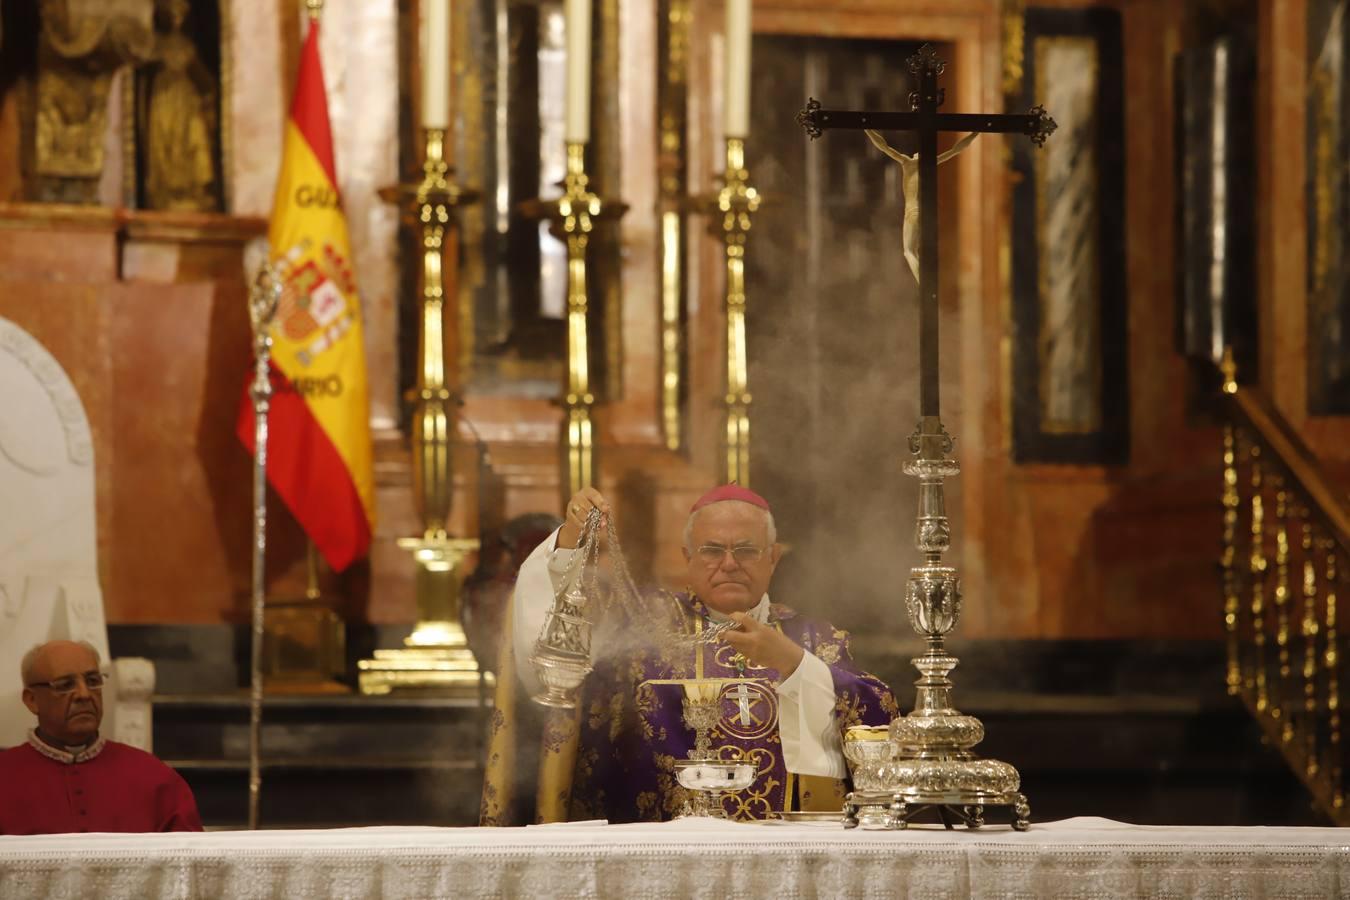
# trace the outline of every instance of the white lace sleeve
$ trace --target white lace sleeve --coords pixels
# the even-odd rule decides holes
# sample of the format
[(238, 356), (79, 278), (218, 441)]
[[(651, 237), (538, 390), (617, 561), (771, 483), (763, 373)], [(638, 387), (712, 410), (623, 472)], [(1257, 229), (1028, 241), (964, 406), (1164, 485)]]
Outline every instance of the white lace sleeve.
[(836, 700), (832, 676), (828, 665), (810, 652), (805, 652), (796, 670), (777, 687), (779, 702), (779, 727), (785, 765), (789, 772), (843, 779), (847, 771), (834, 714)]

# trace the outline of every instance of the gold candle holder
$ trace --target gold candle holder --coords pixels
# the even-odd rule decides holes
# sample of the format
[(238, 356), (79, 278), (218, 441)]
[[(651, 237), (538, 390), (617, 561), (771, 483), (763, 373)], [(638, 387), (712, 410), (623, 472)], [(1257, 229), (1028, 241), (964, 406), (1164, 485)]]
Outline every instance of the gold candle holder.
[[(750, 429), (749, 410), (752, 400), (748, 387), (748, 371), (745, 318), (745, 261), (746, 239), (751, 226), (751, 216), (758, 209), (760, 198), (756, 189), (749, 185), (744, 153), (744, 139), (735, 137), (726, 139), (726, 168), (721, 189), (716, 196), (716, 210), (721, 214), (720, 233), (725, 249), (726, 280), (725, 289), (727, 366), (725, 404), (725, 481), (747, 486), (750, 482)], [(715, 220), (713, 232), (718, 233), (718, 224)]]
[(684, 392), (683, 375), (684, 338), (682, 333), (685, 308), (687, 235), (685, 214), (688, 210), (687, 104), (691, 10), (690, 0), (658, 0), (658, 52), (662, 61), (657, 78), (658, 155), (657, 160), (660, 212), (661, 329), (661, 388), (662, 426), (666, 448), (678, 452), (685, 441), (682, 406)]
[(572, 142), (567, 145), (564, 191), (557, 208), (568, 256), (567, 303), (567, 384), (563, 402), (565, 413), (563, 437), (564, 479), (563, 504), (577, 492), (593, 485), (595, 478), (595, 455), (594, 434), (591, 412), (595, 400), (590, 384), (587, 320), (588, 308), (586, 252), (594, 219), (602, 213), (601, 199), (589, 189), (589, 180), (585, 170), (585, 142)]
[(433, 689), (458, 693), (474, 692), (492, 683), (492, 675), (482, 672), (470, 648), (460, 620), (461, 562), (479, 547), (478, 539), (450, 537), (448, 527), (452, 501), (452, 442), (458, 398), (446, 383), (446, 298), (455, 296), (458, 246), (454, 210), (477, 199), (476, 192), (459, 187), (445, 157), (445, 130), (425, 129), (426, 146), (422, 180), (381, 190), (382, 199), (402, 204), (408, 217), (421, 228), (423, 272), (419, 346), (419, 371), (411, 441), (414, 501), (424, 529), (420, 536), (400, 539), (397, 544), (412, 554), (416, 570), (418, 622), (402, 648), (375, 651), (373, 659), (359, 661), (359, 687), (363, 694), (386, 694), (399, 689)]
[(566, 243), (568, 264), (567, 293), (567, 367), (562, 404), (564, 411), (561, 439), (562, 474), (560, 484), (562, 506), (578, 491), (595, 483), (597, 467), (592, 409), (596, 399), (591, 386), (588, 326), (589, 304), (588, 298), (587, 253), (590, 237), (596, 223), (604, 217), (622, 215), (628, 207), (619, 200), (604, 200), (591, 189), (585, 167), (586, 142), (569, 142), (566, 146), (566, 167), (561, 196), (553, 200), (531, 199), (522, 203), (520, 208), (527, 217), (551, 222), (550, 233)]

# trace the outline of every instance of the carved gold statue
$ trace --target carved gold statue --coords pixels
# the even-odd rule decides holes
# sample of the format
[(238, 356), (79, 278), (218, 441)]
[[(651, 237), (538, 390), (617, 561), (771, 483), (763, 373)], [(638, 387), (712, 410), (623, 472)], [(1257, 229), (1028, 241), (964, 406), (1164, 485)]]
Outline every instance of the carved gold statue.
[(104, 0), (98, 4), (71, 0), (41, 0), (38, 7), (41, 26), (38, 54), (38, 70), (32, 116), (33, 147), (26, 191), (32, 200), (90, 203), (98, 202), (98, 184), (104, 165), (108, 97), (114, 72), (122, 66), (142, 62), (150, 57), (154, 43), (151, 0)]
[(217, 169), (213, 137), (216, 132), (216, 82), (201, 59), (195, 44), (182, 30), (189, 6), (188, 0), (163, 0), (158, 11), (167, 18), (168, 30), (157, 35), (153, 64), (149, 68), (140, 110), (144, 171), (144, 202), (149, 209), (210, 211), (218, 208)]
[[(918, 254), (920, 227), (919, 176), (918, 154), (908, 155), (895, 150), (877, 131), (866, 129), (865, 133), (876, 148), (900, 164), (902, 169), (902, 185), (905, 201), (902, 238), (905, 257), (916, 279), (919, 279), (920, 264)], [(979, 133), (970, 133), (956, 142), (953, 147), (938, 156), (937, 161), (939, 165), (958, 155), (977, 137)]]

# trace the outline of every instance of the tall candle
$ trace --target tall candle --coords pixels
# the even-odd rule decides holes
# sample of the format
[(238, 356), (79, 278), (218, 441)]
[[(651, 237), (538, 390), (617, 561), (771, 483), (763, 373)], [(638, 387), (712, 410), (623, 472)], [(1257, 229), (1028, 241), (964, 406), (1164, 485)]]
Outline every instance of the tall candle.
[(565, 141), (569, 143), (584, 143), (589, 140), (591, 36), (591, 0), (565, 0), (566, 51)]
[(444, 129), (449, 126), (450, 110), (450, 0), (421, 0), (421, 11), (422, 127), (430, 129)]
[(745, 138), (749, 133), (749, 89), (751, 38), (751, 0), (725, 0), (726, 5), (724, 79), (724, 135), (729, 138)]

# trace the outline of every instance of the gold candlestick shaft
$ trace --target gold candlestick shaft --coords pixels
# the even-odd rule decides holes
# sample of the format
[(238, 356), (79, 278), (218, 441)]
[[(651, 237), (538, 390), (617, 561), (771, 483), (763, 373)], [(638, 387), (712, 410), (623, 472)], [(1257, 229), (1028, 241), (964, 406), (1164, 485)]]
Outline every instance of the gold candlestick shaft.
[(415, 563), (418, 622), (402, 649), (376, 650), (374, 659), (360, 661), (360, 689), (364, 694), (382, 694), (402, 688), (478, 691), (482, 676), (460, 621), (461, 561), (480, 546), (478, 540), (448, 536), (453, 485), (451, 456), (457, 398), (447, 383), (446, 299), (455, 297), (458, 251), (454, 207), (476, 200), (476, 195), (457, 186), (445, 155), (445, 131), (426, 128), (423, 178), (419, 184), (406, 184), (381, 192), (385, 199), (401, 201), (422, 231), (422, 281), (418, 380), (412, 428), (412, 475), (414, 502), (423, 526), (422, 536), (400, 539), (399, 546), (411, 552)]
[(748, 386), (748, 371), (745, 318), (745, 248), (752, 215), (758, 208), (760, 199), (756, 189), (749, 185), (744, 153), (744, 141), (740, 138), (728, 138), (726, 142), (726, 168), (723, 187), (716, 197), (717, 208), (721, 213), (721, 234), (725, 248), (726, 282), (725, 290), (727, 373), (725, 404), (725, 481), (747, 486), (750, 482), (750, 430), (749, 409), (752, 399)]
[(586, 253), (594, 218), (601, 214), (601, 200), (589, 188), (585, 165), (585, 143), (575, 142), (567, 144), (567, 164), (563, 195), (557, 204), (568, 255), (567, 329), (567, 384), (564, 399), (565, 418), (563, 432), (564, 480), (564, 503), (579, 490), (591, 486), (595, 479), (595, 447), (591, 410), (595, 399), (590, 387), (589, 350), (587, 328), (588, 305)]
[(687, 104), (691, 10), (690, 0), (658, 0), (658, 50), (662, 63), (658, 71), (657, 106), (659, 151), (657, 161), (660, 196), (661, 342), (661, 382), (662, 422), (665, 445), (670, 451), (678, 451), (684, 443), (682, 413), (683, 391), (683, 326), (686, 284), (685, 256), (687, 237), (685, 214), (688, 207), (687, 188)]

